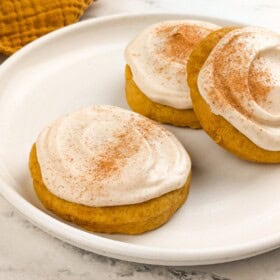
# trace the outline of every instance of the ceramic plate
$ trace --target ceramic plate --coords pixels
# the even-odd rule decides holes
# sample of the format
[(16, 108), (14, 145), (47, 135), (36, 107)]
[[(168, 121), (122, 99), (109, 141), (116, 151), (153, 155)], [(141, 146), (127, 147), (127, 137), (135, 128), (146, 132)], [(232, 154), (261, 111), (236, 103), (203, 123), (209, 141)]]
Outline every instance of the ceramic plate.
[(154, 231), (137, 236), (93, 234), (61, 220), (45, 210), (36, 197), (28, 170), (28, 161), (29, 151), (39, 132), (47, 123), (61, 115), (91, 104), (110, 104), (128, 108), (124, 96), (124, 68), (125, 64), (123, 55), (126, 44), (141, 30), (150, 24), (164, 20), (188, 18), (212, 21), (220, 25), (235, 24), (226, 20), (175, 14), (138, 14), (95, 19), (73, 25), (50, 34), (30, 44), (8, 59), (0, 68), (0, 192), (11, 204), (29, 220), (43, 230), (71, 244), (96, 253), (116, 258), (145, 263), (168, 265), (188, 265), (217, 263), (240, 259), (261, 253), (278, 247), (280, 243), (280, 166), (254, 164), (239, 160), (218, 146), (201, 130), (184, 129), (167, 126), (182, 142), (191, 155), (193, 162), (193, 180), (190, 194), (187, 202), (166, 225)]

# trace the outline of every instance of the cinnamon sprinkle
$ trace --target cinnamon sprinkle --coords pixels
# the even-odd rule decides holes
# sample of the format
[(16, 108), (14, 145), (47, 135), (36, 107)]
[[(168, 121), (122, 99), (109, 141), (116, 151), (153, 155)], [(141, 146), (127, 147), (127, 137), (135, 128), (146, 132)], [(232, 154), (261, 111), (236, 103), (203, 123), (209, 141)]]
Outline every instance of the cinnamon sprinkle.
[(135, 140), (129, 131), (133, 128), (129, 125), (128, 125), (123, 132), (114, 135), (114, 143), (109, 142), (105, 143), (105, 151), (98, 156), (98, 158), (94, 159), (95, 165), (93, 175), (94, 173), (94, 181), (98, 181), (115, 175), (119, 172), (121, 168), (125, 166), (128, 159), (132, 156), (137, 153), (140, 147), (140, 143), (135, 141)]
[(213, 58), (213, 73), (215, 90), (209, 93), (214, 104), (219, 110), (224, 111), (231, 107), (248, 117), (252, 117), (253, 111), (250, 101), (254, 101), (261, 105), (269, 105), (267, 99), (269, 93), (273, 85), (272, 77), (269, 69), (266, 65), (264, 60), (259, 57), (255, 57), (256, 53), (254, 49), (246, 39), (250, 39), (250, 34), (243, 34), (240, 41), (240, 35), (236, 35), (231, 38), (228, 43), (214, 53)]
[[(228, 43), (216, 52), (213, 58), (213, 67), (215, 91), (210, 93), (212, 99), (216, 101), (215, 105), (221, 110), (224, 111), (230, 107), (234, 108), (241, 113), (248, 116), (251, 114), (250, 110), (243, 108), (243, 101), (252, 100), (252, 96), (249, 95), (245, 96), (248, 91), (248, 72), (243, 70), (242, 66), (246, 67), (250, 62), (254, 54), (252, 50), (246, 43), (239, 40), (239, 36), (237, 35), (231, 38)], [(248, 34), (241, 37), (244, 39)]]
[(262, 105), (266, 104), (268, 95), (272, 88), (272, 78), (268, 68), (267, 70), (264, 62), (259, 59), (261, 58), (257, 58), (251, 66), (248, 79), (249, 87), (250, 91), (256, 102)]
[(140, 148), (142, 143), (141, 139), (133, 136), (133, 129), (138, 129), (142, 136), (147, 139), (152, 136), (152, 138), (156, 136), (153, 129), (155, 125), (152, 121), (144, 119), (140, 119), (132, 115), (130, 119), (124, 126), (124, 130), (115, 134), (113, 143), (107, 142), (105, 145), (105, 151), (98, 156), (98, 158), (94, 159), (95, 164), (93, 172), (94, 176), (94, 181), (97, 182), (105, 178), (113, 176), (117, 176), (120, 171), (124, 168), (130, 158), (138, 152)]
[(185, 63), (187, 60), (194, 46), (198, 44), (201, 39), (208, 35), (211, 30), (200, 26), (195, 26), (189, 25), (182, 24), (175, 26), (169, 26), (162, 28), (157, 29), (157, 35), (163, 39), (164, 43), (163, 47), (159, 50), (159, 54), (161, 54), (172, 61), (180, 63)]

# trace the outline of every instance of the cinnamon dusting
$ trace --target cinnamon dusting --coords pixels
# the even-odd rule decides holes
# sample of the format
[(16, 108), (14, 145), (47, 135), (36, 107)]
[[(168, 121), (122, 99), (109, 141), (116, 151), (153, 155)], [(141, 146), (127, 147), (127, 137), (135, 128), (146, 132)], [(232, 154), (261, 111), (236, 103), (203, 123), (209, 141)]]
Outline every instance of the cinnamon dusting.
[(105, 147), (105, 151), (97, 156), (96, 160), (94, 158), (95, 163), (94, 174), (94, 180), (98, 181), (104, 179), (102, 178), (107, 178), (117, 174), (121, 169), (121, 168), (125, 166), (128, 159), (132, 156), (137, 153), (140, 147), (139, 142), (135, 142), (135, 140), (131, 134), (130, 131), (132, 127), (128, 125), (123, 132), (114, 135), (114, 143), (110, 142), (104, 143)]
[(267, 100), (268, 95), (272, 88), (272, 78), (268, 68), (267, 70), (265, 65), (258, 57), (257, 60), (251, 66), (249, 72), (248, 82), (250, 91), (257, 103), (261, 104), (265, 104)]
[(266, 104), (268, 95), (271, 89), (272, 82), (271, 79), (271, 73), (264, 63), (259, 62), (259, 57), (255, 58), (256, 52), (251, 46), (249, 41), (245, 39), (250, 39), (249, 34), (243, 34), (241, 42), (239, 35), (233, 36), (221, 49), (217, 50), (213, 56), (213, 73), (215, 90), (209, 93), (214, 104), (219, 110), (224, 111), (229, 108), (233, 108), (248, 117), (252, 117), (253, 111), (250, 101), (254, 101), (262, 105)]
[(105, 151), (99, 155), (97, 159), (94, 159), (95, 163), (94, 172), (93, 171), (95, 181), (99, 181), (105, 178), (118, 175), (118, 174), (124, 167), (127, 163), (130, 158), (138, 152), (140, 148), (142, 143), (141, 139), (133, 136), (133, 130), (137, 129), (144, 138), (154, 137), (155, 134), (153, 129), (155, 125), (152, 121), (144, 119), (144, 120), (138, 118), (132, 115), (127, 124), (124, 125), (124, 130), (115, 134), (113, 143), (109, 142), (104, 144), (105, 146)]
[(164, 45), (158, 54), (161, 54), (172, 61), (184, 64), (187, 60), (193, 48), (206, 36), (212, 31), (208, 29), (200, 26), (180, 24), (176, 26), (169, 26), (162, 28), (157, 29), (157, 35), (161, 37), (164, 41)]
[(213, 59), (213, 71), (215, 90), (215, 92), (211, 92), (212, 98), (216, 100), (216, 106), (223, 111), (230, 107), (234, 108), (241, 113), (245, 115), (250, 115), (249, 111), (243, 107), (243, 101), (253, 99), (249, 96), (245, 96), (248, 90), (247, 77), (248, 73), (244, 70), (243, 66), (246, 67), (246, 65), (250, 63), (253, 53), (251, 49), (244, 42), (239, 40), (239, 36), (237, 35), (231, 38), (227, 44), (215, 52)]

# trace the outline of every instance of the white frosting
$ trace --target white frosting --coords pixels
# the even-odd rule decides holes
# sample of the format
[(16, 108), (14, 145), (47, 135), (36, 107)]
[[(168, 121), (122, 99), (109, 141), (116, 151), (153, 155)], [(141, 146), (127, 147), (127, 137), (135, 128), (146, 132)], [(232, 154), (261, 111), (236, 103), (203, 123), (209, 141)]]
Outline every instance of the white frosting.
[(36, 141), (37, 155), (44, 183), (50, 192), (61, 198), (72, 202), (90, 206), (112, 206), (138, 203), (152, 199), (179, 188), (183, 187), (190, 173), (191, 164), (189, 156), (179, 141), (168, 131), (154, 122), (135, 113), (112, 106), (101, 105), (85, 108), (65, 116), (55, 121), (43, 130)]
[(133, 75), (133, 79), (142, 92), (150, 99), (157, 103), (180, 109), (188, 109), (192, 108), (192, 104), (190, 96), (190, 92), (186, 82), (186, 64), (189, 56), (195, 45), (217, 27), (216, 25), (206, 22), (187, 20), (179, 20), (175, 21), (167, 21), (156, 24), (149, 27), (136, 37), (127, 47), (125, 53), (126, 60), (131, 69)]
[(280, 35), (258, 27), (245, 27), (231, 31), (223, 37), (209, 55), (198, 76), (198, 85), (201, 95), (208, 104), (214, 114), (220, 115), (258, 146), (266, 150), (273, 151), (280, 151)]

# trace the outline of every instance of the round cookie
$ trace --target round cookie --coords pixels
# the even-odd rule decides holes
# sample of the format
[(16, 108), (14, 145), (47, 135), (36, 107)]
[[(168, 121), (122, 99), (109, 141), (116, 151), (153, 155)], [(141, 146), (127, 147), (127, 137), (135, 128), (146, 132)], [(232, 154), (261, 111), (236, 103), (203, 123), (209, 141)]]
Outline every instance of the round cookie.
[(185, 201), (188, 196), (191, 176), (189, 176), (185, 184), (180, 189), (173, 191), (154, 199), (137, 204), (117, 206), (101, 207), (91, 207), (67, 201), (51, 193), (46, 187), (42, 179), (41, 172), (36, 153), (36, 144), (31, 149), (29, 164), (30, 171), (32, 175), (34, 188), (39, 199), (46, 208), (60, 217), (68, 221), (78, 225), (87, 230), (95, 232), (110, 233), (138, 234), (155, 229), (166, 223), (176, 211)]
[(187, 66), (187, 81), (191, 90), (191, 94), (194, 110), (199, 121), (202, 127), (217, 144), (241, 158), (250, 161), (264, 163), (280, 163), (280, 151), (272, 151), (264, 149), (258, 146), (221, 116), (213, 113), (209, 105), (201, 95), (197, 83), (199, 74), (210, 53), (225, 35), (235, 29), (234, 27), (227, 27), (213, 32), (198, 44), (190, 56)]
[(29, 167), (37, 196), (46, 208), (65, 220), (72, 222), (90, 231), (109, 233), (139, 234), (156, 228), (167, 222), (176, 211), (184, 202), (188, 195), (191, 177), (191, 161), (182, 144), (176, 139), (174, 135), (151, 120), (135, 113), (116, 107), (105, 105), (98, 105), (85, 108), (59, 118), (43, 129), (32, 148), (29, 160)]
[(201, 128), (192, 108), (192, 104), (189, 89), (185, 81), (186, 70), (185, 66), (189, 56), (194, 46), (202, 39), (212, 31), (219, 27), (209, 22), (190, 20), (174, 20), (160, 22), (148, 27), (143, 31), (133, 40), (128, 45), (125, 52), (126, 63), (125, 74), (125, 89), (127, 102), (131, 109), (147, 117), (162, 123), (171, 124), (177, 126), (196, 128)]

